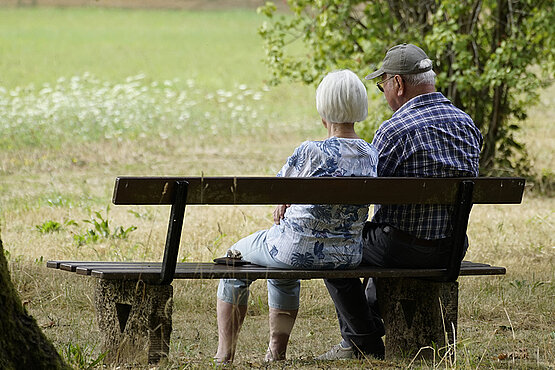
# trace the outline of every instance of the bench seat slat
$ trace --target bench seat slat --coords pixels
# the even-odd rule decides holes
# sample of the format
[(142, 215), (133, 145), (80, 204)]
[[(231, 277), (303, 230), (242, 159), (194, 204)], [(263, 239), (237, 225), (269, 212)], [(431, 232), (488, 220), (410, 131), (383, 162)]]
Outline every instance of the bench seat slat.
[(91, 272), (96, 269), (131, 269), (131, 271), (139, 269), (150, 268), (155, 268), (160, 270), (163, 263), (159, 262), (95, 262), (91, 263), (83, 264), (73, 264), (72, 272), (75, 272), (80, 275), (91, 275)]
[(74, 264), (78, 263), (82, 264), (91, 263), (96, 263), (93, 261), (76, 261), (56, 260), (50, 260), (48, 261), (47, 262), (47, 266), (48, 268), (61, 269), (61, 265), (64, 264)]
[[(105, 266), (107, 262), (97, 261), (80, 261), (76, 262), (72, 261), (49, 261), (46, 266), (52, 268), (57, 268), (61, 270), (72, 272), (77, 272), (76, 269), (79, 268), (88, 268), (101, 267)], [(154, 265), (161, 266), (161, 262), (108, 262), (111, 266), (130, 267), (150, 265)], [(57, 262), (57, 264), (53, 263), (49, 265), (50, 262)]]
[[(263, 279), (270, 278), (292, 278), (309, 279), (343, 277), (341, 278), (356, 277), (440, 277), (444, 275), (446, 269), (403, 269), (362, 266), (352, 270), (304, 270), (276, 269), (253, 265), (233, 267), (206, 262), (204, 263), (178, 263), (175, 275), (175, 279), (202, 279), (235, 278)], [(133, 280), (140, 279), (150, 282), (159, 280), (162, 263), (156, 262), (95, 262), (67, 261), (57, 264), (53, 261), (47, 266), (64, 266), (64, 269), (82, 275), (89, 275), (103, 279)], [(479, 275), (500, 275), (505, 274), (505, 268), (487, 265), (487, 264), (464, 261), (461, 266), (460, 275), (466, 276)]]

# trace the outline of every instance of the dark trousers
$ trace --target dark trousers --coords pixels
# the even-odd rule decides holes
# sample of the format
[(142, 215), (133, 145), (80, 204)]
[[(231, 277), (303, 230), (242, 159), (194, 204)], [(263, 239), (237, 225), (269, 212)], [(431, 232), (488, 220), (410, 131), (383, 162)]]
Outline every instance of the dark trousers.
[[(371, 278), (367, 287), (364, 287), (360, 279), (325, 279), (326, 286), (335, 305), (343, 340), (362, 353), (367, 354), (372, 354), (376, 352), (376, 346), (382, 343), (381, 338), (385, 333), (384, 327), (379, 315), (375, 294), (375, 286)], [(362, 264), (384, 267), (415, 268), (434, 268), (447, 266), (451, 253), (450, 238), (435, 242), (431, 245), (420, 245), (419, 241), (401, 233), (388, 225), (366, 222), (363, 234), (364, 250)], [(469, 244), (466, 240), (464, 251)]]

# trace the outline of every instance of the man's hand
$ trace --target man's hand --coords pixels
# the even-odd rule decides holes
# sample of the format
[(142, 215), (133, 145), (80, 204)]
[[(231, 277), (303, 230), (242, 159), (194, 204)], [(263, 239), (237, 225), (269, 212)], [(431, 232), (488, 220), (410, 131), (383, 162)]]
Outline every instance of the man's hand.
[(285, 213), (286, 209), (290, 207), (290, 204), (283, 204), (278, 206), (277, 206), (274, 211), (273, 214), (275, 224), (279, 225), (280, 224), (280, 220), (284, 218)]

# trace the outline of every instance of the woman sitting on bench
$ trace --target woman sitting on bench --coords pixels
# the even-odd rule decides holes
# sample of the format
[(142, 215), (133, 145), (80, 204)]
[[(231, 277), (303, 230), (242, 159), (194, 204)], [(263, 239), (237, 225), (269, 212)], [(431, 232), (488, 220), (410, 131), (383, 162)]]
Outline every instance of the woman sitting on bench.
[[(362, 229), (368, 215), (368, 205), (294, 205), (279, 205), (274, 212), (274, 224), (270, 229), (257, 232), (237, 242), (230, 250), (239, 252), (244, 260), (259, 265), (278, 268), (303, 269), (343, 269), (356, 268), (362, 259)], [(316, 91), (316, 106), (328, 135), (324, 141), (304, 141), (288, 159), (277, 175), (285, 177), (376, 176), (377, 154), (373, 146), (357, 136), (354, 129), (354, 123), (364, 120), (368, 113), (366, 88), (355, 74), (347, 69), (330, 73), (323, 79)], [(268, 350), (265, 357), (266, 361), (284, 360), (288, 341), (299, 308), (300, 280), (268, 279), (268, 294), (270, 337)], [(250, 280), (232, 279), (221, 279), (218, 289), (217, 314), (219, 342), (215, 360), (219, 363), (229, 363), (233, 361), (239, 331), (246, 314)]]

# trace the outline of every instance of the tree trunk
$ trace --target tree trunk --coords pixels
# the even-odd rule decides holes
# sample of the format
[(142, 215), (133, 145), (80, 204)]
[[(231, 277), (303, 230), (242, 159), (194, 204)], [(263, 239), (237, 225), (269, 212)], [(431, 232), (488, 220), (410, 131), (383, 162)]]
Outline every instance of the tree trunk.
[(36, 322), (26, 311), (11, 281), (8, 265), (5, 257), (1, 239), (0, 240), (0, 369), (69, 369), (54, 347), (41, 331)]
[[(492, 104), (492, 110), (487, 132), (484, 138), (484, 144), (482, 154), (480, 160), (480, 167), (486, 169), (492, 168), (496, 155), (496, 142), (497, 144), (500, 129), (506, 119), (506, 107), (504, 106), (506, 90), (506, 83), (504, 82), (494, 88), (494, 92)], [(509, 20), (511, 16), (507, 0), (498, 0), (496, 26), (494, 36), (492, 39), (491, 52), (492, 56), (505, 39), (507, 39), (510, 28)]]

